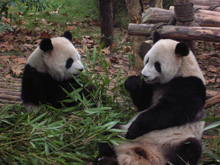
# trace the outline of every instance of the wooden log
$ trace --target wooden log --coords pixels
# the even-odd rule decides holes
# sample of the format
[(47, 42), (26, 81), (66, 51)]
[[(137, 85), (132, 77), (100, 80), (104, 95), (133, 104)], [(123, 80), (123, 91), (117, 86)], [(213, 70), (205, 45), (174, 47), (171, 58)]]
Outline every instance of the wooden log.
[(218, 0), (193, 0), (194, 5), (202, 5), (206, 6), (219, 5), (220, 3), (220, 1)]
[[(168, 38), (178, 40), (202, 40), (215, 42), (219, 42), (220, 40), (220, 32), (219, 28), (215, 27), (191, 27), (177, 26), (165, 25), (158, 29), (157, 30), (161, 35), (164, 38)], [(136, 24), (130, 23), (128, 27), (128, 33), (129, 35), (144, 36), (150, 36), (152, 30), (154, 26), (155, 25), (149, 24)]]
[(22, 102), (20, 101), (13, 100), (1, 99), (0, 97), (0, 102), (1, 106), (7, 104), (16, 104), (14, 103), (19, 104)]
[(142, 22), (145, 23), (153, 24), (160, 23), (168, 23), (173, 16), (174, 16), (174, 12), (169, 10), (158, 8), (150, 8), (146, 10), (145, 11), (142, 15)]
[[(142, 19), (143, 23), (153, 24), (160, 23), (169, 23), (169, 22), (174, 15), (174, 11), (162, 9), (156, 8), (149, 8), (143, 15)], [(220, 13), (215, 11), (202, 10), (198, 10), (195, 14), (195, 22), (201, 26), (219, 27), (220, 27)]]
[(220, 92), (218, 91), (206, 90), (206, 99), (208, 99), (217, 95), (220, 94)]
[(16, 96), (8, 95), (0, 94), (0, 99), (4, 100), (8, 100), (21, 101), (21, 100), (20, 96)]
[[(197, 8), (201, 9), (199, 10), (204, 10), (215, 11), (220, 12), (220, 6), (215, 8), (212, 10), (210, 10), (210, 6), (194, 5), (195, 10)], [(170, 11), (174, 11), (174, 6), (170, 6), (169, 9)]]
[(219, 103), (220, 103), (220, 94), (217, 95), (211, 98), (206, 100), (204, 108), (208, 108)]

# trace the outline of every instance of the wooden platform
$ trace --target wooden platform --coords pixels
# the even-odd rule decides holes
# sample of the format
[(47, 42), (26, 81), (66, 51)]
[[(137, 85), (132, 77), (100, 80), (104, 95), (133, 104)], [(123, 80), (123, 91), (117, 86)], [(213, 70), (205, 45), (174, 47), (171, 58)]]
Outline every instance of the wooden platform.
[(21, 92), (21, 80), (19, 79), (13, 82), (6, 82), (0, 81), (0, 106), (7, 104), (21, 103), (21, 96), (20, 98)]

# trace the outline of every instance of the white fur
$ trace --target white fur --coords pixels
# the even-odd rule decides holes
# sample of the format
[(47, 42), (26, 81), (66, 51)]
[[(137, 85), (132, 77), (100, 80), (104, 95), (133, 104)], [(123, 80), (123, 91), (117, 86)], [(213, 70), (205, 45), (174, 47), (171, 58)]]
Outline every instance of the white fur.
[[(117, 158), (119, 165), (164, 165), (167, 163), (167, 159), (164, 157), (164, 153), (168, 152), (171, 147), (181, 143), (189, 138), (195, 138), (199, 140), (201, 139), (202, 134), (202, 130), (204, 127), (205, 122), (200, 121), (202, 122), (197, 122), (188, 124), (181, 126), (174, 127), (161, 130), (156, 130), (146, 134), (132, 141), (127, 142), (116, 147), (115, 149), (118, 157)], [(134, 151), (138, 149), (137, 148), (142, 150), (145, 152), (143, 152), (145, 156), (141, 156)]]
[[(187, 56), (182, 57), (181, 55), (176, 55), (175, 53), (175, 49), (178, 42), (170, 39), (161, 39), (153, 45), (153, 46), (144, 57), (144, 63), (145, 65), (142, 71), (142, 75), (146, 76), (145, 81), (148, 83), (153, 83), (157, 82), (164, 83), (168, 82), (175, 77), (195, 76), (196, 77), (200, 78), (204, 83), (205, 85), (205, 80), (193, 53), (190, 51), (189, 55)], [(162, 73), (157, 72), (154, 66), (155, 62), (159, 62), (161, 65)], [(149, 57), (149, 62), (146, 64), (146, 62)]]
[[(84, 67), (82, 63), (81, 62), (81, 57), (73, 45), (69, 40), (64, 37), (57, 37), (51, 39), (53, 47), (52, 51), (45, 52), (41, 50), (39, 46), (35, 49), (35, 50), (29, 57), (26, 63), (37, 69), (39, 72), (46, 73), (50, 74), (53, 78), (59, 81), (65, 80), (72, 77), (72, 74), (78, 74), (80, 73), (76, 70), (84, 69)], [(73, 63), (71, 67), (67, 69), (65, 66), (68, 59), (68, 58), (72, 58), (74, 62)]]

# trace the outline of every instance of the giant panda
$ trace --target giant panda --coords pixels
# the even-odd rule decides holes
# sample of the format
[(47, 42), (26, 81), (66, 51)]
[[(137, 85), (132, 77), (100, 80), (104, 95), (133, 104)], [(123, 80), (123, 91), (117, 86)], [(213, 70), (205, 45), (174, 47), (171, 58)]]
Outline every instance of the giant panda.
[[(81, 87), (72, 76), (79, 77), (80, 73), (84, 68), (84, 67), (81, 61), (81, 57), (72, 43), (72, 34), (67, 30), (62, 37), (46, 38), (41, 40), (39, 45), (33, 52), (29, 57), (25, 66), (23, 75), (22, 80), (22, 88), (21, 97), (23, 101), (26, 110), (31, 110), (36, 107), (40, 104), (49, 104), (56, 108), (61, 108), (61, 101), (66, 98), (67, 95), (64, 91), (64, 89), (69, 92), (73, 92), (73, 89), (77, 89)], [(83, 88), (84, 89), (79, 93), (86, 96), (90, 94), (89, 89)], [(69, 106), (74, 105), (75, 103), (67, 104), (65, 105)]]
[(161, 39), (159, 33), (155, 32), (153, 37), (154, 45), (147, 53), (144, 58), (144, 67), (141, 72), (142, 76), (129, 76), (125, 82), (125, 87), (130, 94), (133, 102), (139, 111), (137, 115), (133, 117), (129, 123), (125, 125), (118, 125), (115, 127), (126, 131), (123, 135), (130, 140), (124, 143), (114, 147), (107, 144), (100, 144), (100, 150), (98, 158), (96, 160), (96, 164), (115, 165), (115, 164), (124, 165), (164, 165), (169, 164), (180, 165), (184, 164), (197, 165), (200, 158), (202, 150), (201, 142), (202, 130), (204, 127), (204, 122), (200, 121), (205, 115), (203, 107), (205, 102), (206, 94), (205, 80), (197, 62), (195, 57), (186, 44), (169, 39)]

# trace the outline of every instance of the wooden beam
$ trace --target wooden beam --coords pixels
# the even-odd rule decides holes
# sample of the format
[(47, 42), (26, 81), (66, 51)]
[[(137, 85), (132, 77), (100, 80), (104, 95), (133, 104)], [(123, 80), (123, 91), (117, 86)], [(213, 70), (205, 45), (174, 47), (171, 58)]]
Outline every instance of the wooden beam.
[[(162, 22), (165, 23), (169, 23), (169, 22), (172, 17), (174, 17), (174, 11), (170, 10), (161, 9), (157, 8), (149, 8), (143, 15), (142, 21), (143, 23), (154, 24)], [(199, 10), (194, 14), (195, 18), (195, 22), (201, 26), (207, 26), (216, 27), (220, 27), (220, 12), (205, 10)]]
[[(215, 42), (219, 42), (220, 40), (220, 32), (219, 28), (215, 27), (191, 27), (177, 26), (165, 25), (156, 30), (161, 34), (161, 36), (164, 38), (169, 38), (177, 40), (202, 40)], [(136, 24), (130, 23), (128, 27), (128, 33), (129, 35), (144, 36), (150, 36), (152, 30), (154, 26), (155, 25), (149, 24)]]
[(219, 5), (220, 3), (220, 1), (218, 0), (193, 0), (194, 5), (202, 5), (206, 6)]
[(220, 94), (217, 95), (211, 98), (206, 100), (204, 108), (208, 108), (219, 103), (220, 103)]
[[(195, 5), (194, 4), (194, 8), (200, 8), (200, 10), (204, 10), (215, 11), (220, 12), (220, 6), (215, 8), (212, 10), (208, 9), (211, 7), (209, 6)], [(170, 6), (169, 10), (172, 11), (174, 11), (174, 6)]]

